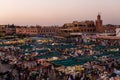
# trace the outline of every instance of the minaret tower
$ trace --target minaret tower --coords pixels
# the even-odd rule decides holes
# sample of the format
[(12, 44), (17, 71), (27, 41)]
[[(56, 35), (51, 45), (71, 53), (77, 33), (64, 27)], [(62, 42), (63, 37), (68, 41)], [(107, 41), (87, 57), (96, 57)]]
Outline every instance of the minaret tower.
[(96, 32), (101, 33), (103, 32), (103, 27), (102, 23), (101, 16), (100, 14), (97, 15), (96, 26)]

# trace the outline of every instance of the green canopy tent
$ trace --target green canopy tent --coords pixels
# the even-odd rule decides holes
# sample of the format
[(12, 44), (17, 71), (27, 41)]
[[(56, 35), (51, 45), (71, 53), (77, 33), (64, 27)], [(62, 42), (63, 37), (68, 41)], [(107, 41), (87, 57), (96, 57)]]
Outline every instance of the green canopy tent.
[(43, 55), (37, 56), (37, 58), (42, 59), (43, 58), (47, 58), (58, 57), (62, 56), (59, 52), (55, 51), (56, 52), (48, 52), (47, 54)]

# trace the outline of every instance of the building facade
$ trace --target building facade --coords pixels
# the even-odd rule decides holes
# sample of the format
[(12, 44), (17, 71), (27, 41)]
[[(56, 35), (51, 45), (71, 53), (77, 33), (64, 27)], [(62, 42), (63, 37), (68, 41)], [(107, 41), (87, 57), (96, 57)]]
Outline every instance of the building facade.
[(16, 27), (16, 34), (20, 34), (24, 35), (22, 34), (27, 35), (34, 35), (38, 34), (38, 27), (34, 27), (32, 26), (28, 27), (24, 26), (18, 26), (20, 27)]
[(117, 33), (116, 32), (116, 28), (119, 26), (113, 25), (107, 24), (109, 25), (104, 25), (104, 26), (103, 30), (104, 28), (104, 33), (113, 34)]
[[(81, 21), (82, 22), (74, 21), (72, 23), (67, 23), (63, 25), (61, 30), (62, 33), (61, 34), (62, 36), (66, 36), (67, 37), (67, 36), (70, 36), (70, 34), (72, 34), (72, 33), (83, 33), (84, 34), (96, 33), (96, 31), (98, 31), (99, 30), (99, 28), (103, 28), (101, 26), (102, 25), (102, 20), (100, 19), (100, 16), (97, 17), (96, 24), (95, 23), (94, 21), (88, 20), (87, 21)], [(102, 29), (100, 29), (100, 30), (102, 30)], [(102, 31), (99, 31), (102, 32)], [(97, 26), (96, 25), (97, 25)]]
[(3, 29), (3, 25), (0, 25), (0, 33), (4, 33), (1, 31), (3, 31), (2, 27)]
[(50, 36), (55, 35), (59, 32), (60, 32), (60, 27), (53, 26), (47, 27), (49, 26), (40, 27), (42, 26), (32, 26), (30, 27), (17, 27), (16, 30), (16, 34), (20, 34), (31, 35), (46, 36)]
[(71, 22), (73, 23), (68, 23), (64, 24), (61, 30), (62, 34), (61, 32), (61, 35), (68, 36), (72, 33), (95, 33), (96, 29), (94, 22), (95, 21), (84, 21), (80, 22), (76, 21)]
[(61, 28), (60, 27), (52, 26), (48, 27), (50, 26), (43, 26), (45, 27), (40, 27), (38, 30), (38, 34), (40, 35), (51, 36), (58, 35), (56, 34), (61, 33)]
[(14, 34), (16, 33), (16, 29), (15, 31), (16, 27), (13, 23), (12, 25), (1, 25), (0, 27), (0, 31), (1, 33), (9, 35)]

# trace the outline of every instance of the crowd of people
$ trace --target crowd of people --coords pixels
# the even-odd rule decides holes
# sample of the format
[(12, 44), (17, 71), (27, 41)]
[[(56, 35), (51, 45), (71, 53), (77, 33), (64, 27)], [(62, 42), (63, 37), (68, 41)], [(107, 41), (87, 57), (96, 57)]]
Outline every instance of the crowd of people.
[(99, 44), (103, 46), (109, 46), (107, 47), (112, 46), (120, 46), (120, 41), (118, 40), (97, 40), (97, 44)]
[[(0, 80), (120, 80), (120, 60), (114, 59), (110, 56), (112, 55), (106, 56), (104, 56), (98, 57), (94, 55), (98, 54), (102, 54), (102, 52), (94, 49), (94, 46), (92, 46), (89, 48), (85, 48), (83, 44), (80, 45), (75, 48), (67, 48), (63, 50), (63, 49), (54, 48), (54, 49), (48, 49), (48, 52), (40, 54), (41, 53), (22, 54), (23, 51), (29, 51), (36, 50), (40, 47), (38, 45), (36, 48), (37, 43), (33, 44), (33, 42), (27, 42), (23, 45), (29, 44), (35, 46), (33, 49), (25, 49), (20, 47), (19, 48), (20, 44), (15, 45), (3, 46), (0, 47), (0, 67), (3, 66), (4, 68), (4, 64), (11, 66), (7, 68), (10, 70), (4, 71), (0, 70)], [(51, 50), (53, 51), (54, 50), (58, 51), (62, 54), (60, 55), (66, 56), (65, 58), (61, 58), (63, 59), (80, 56), (85, 55), (89, 57), (89, 56), (93, 56), (100, 61), (89, 61), (82, 65), (82, 67), (83, 69), (79, 71), (75, 71), (70, 73), (65, 73), (67, 72), (57, 70), (56, 68), (60, 66), (55, 64), (50, 61), (47, 60), (47, 58), (43, 59), (39, 59), (35, 56), (38, 56), (36, 55), (43, 56), (50, 53), (49, 52), (51, 52)], [(119, 46), (119, 41), (113, 41), (115, 42), (108, 40), (98, 40), (100, 41), (96, 41), (94, 45), (98, 45), (102, 44), (104, 46)], [(66, 44), (68, 44), (67, 42)], [(52, 47), (52, 44), (51, 45)]]

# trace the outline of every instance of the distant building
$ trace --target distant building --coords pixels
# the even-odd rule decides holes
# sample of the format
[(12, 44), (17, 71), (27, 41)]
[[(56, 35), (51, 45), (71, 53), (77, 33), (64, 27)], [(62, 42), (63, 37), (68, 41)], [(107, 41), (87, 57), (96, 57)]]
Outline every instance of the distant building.
[(106, 25), (104, 25), (103, 28), (103, 33), (105, 33), (109, 35), (115, 35), (116, 31), (116, 28), (119, 26), (108, 24)]
[(99, 32), (103, 32), (102, 21), (100, 15), (97, 16), (96, 24), (95, 25), (94, 21), (87, 21), (89, 20), (80, 22), (76, 21), (71, 22), (73, 23), (68, 23), (64, 24), (61, 30), (62, 33), (60, 34), (66, 37), (71, 35), (73, 33), (77, 33), (75, 34), (79, 33), (77, 34), (82, 33), (87, 34)]
[(0, 28), (0, 32), (1, 32), (8, 35), (15, 34), (16, 32), (15, 28), (17, 27), (13, 24), (11, 25), (1, 25)]
[(6, 29), (5, 25), (0, 25), (0, 33), (6, 34), (4, 33), (6, 33), (5, 29), (6, 31), (5, 27)]
[(52, 26), (43, 26), (45, 27), (40, 27), (38, 30), (38, 34), (40, 35), (51, 36), (58, 35), (56, 34), (61, 33), (60, 27)]
[(30, 27), (22, 26), (19, 27), (16, 27), (16, 34), (20, 34), (31, 35), (37, 35), (38, 33), (38, 29), (40, 28), (31, 26)]
[(63, 33), (67, 32), (68, 34), (73, 33), (95, 33), (96, 32), (96, 28), (94, 22), (95, 21), (84, 21), (80, 22), (74, 21), (75, 22), (71, 23), (73, 25), (69, 26), (67, 25), (69, 24), (64, 24), (63, 27), (62, 31)]
[(5, 33), (8, 34), (15, 34), (16, 32), (16, 27), (13, 23), (12, 25), (7, 25), (5, 28)]
[(16, 30), (16, 34), (20, 34), (31, 35), (46, 36), (50, 36), (55, 35), (59, 32), (60, 32), (60, 27), (57, 27), (53, 26), (49, 27), (45, 26), (47, 27), (35, 26), (27, 27), (23, 26), (25, 27), (17, 27)]

